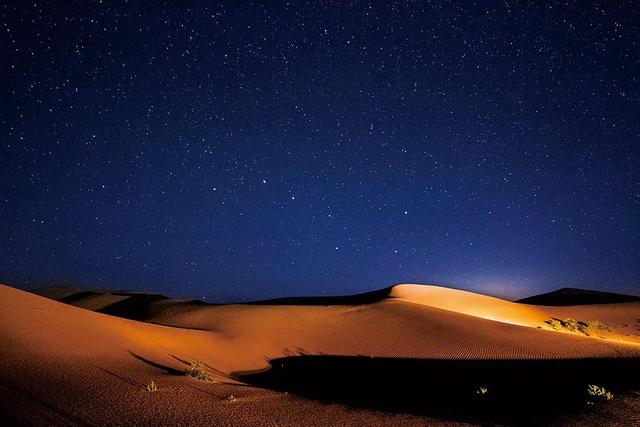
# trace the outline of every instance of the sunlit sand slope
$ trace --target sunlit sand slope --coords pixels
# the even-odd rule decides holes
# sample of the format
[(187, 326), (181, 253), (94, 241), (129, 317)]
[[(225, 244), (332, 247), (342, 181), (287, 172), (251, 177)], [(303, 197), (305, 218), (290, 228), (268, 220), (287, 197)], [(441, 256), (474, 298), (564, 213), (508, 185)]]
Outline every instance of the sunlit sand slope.
[(430, 286), (420, 285), (404, 284), (395, 286), (391, 290), (390, 297), (395, 299), (468, 315), (501, 322), (525, 326), (542, 326), (549, 317), (545, 312), (537, 308), (467, 291), (429, 285)]
[[(436, 286), (415, 285), (408, 284), (394, 286), (390, 293), (390, 298), (477, 317), (500, 322), (550, 330), (554, 329), (546, 322), (553, 318), (562, 320), (570, 318), (587, 323), (593, 321), (597, 321), (606, 325), (607, 329), (595, 335), (596, 338), (627, 342), (640, 344), (640, 302), (632, 302), (616, 304), (603, 304), (568, 306), (540, 306), (530, 305), (508, 301), (497, 298), (465, 291)], [(560, 328), (558, 332), (569, 332)]]

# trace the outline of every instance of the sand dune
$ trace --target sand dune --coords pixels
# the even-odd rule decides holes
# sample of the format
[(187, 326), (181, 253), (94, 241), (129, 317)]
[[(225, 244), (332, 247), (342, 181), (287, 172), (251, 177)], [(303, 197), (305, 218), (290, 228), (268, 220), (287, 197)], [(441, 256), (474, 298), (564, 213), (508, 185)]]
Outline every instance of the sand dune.
[[(204, 424), (201, 411), (185, 415), (190, 408), (188, 399), (205, 399), (207, 387), (202, 384), (193, 385), (185, 376), (171, 374), (183, 372), (188, 361), (202, 360), (217, 381), (227, 384), (219, 387), (237, 387), (242, 381), (238, 374), (269, 368), (269, 360), (301, 354), (318, 355), (465, 360), (611, 358), (640, 357), (639, 303), (553, 308), (523, 305), (473, 293), (431, 286), (402, 285), (391, 288), (387, 298), (369, 304), (351, 305), (206, 305), (193, 302), (150, 299), (145, 309), (146, 322), (120, 318), (75, 307), (0, 285), (1, 392), (6, 396), (14, 394), (35, 398), (42, 404), (41, 416), (69, 418), (69, 408), (84, 422), (120, 423), (125, 419), (121, 412), (141, 405), (136, 420), (144, 424), (159, 416), (168, 423), (186, 417), (199, 424)], [(610, 323), (614, 331), (601, 339), (540, 329), (551, 316), (571, 316), (587, 319), (597, 319)], [(150, 404), (143, 385), (153, 376), (172, 387), (172, 397), (186, 406), (168, 414)], [(123, 301), (119, 297), (92, 295), (74, 301), (85, 308), (104, 310)], [(216, 388), (214, 409), (209, 401), (205, 406), (213, 415), (223, 417), (218, 405), (227, 389)], [(17, 419), (24, 415), (18, 402), (4, 411), (14, 411)], [(111, 408), (99, 414), (87, 407), (87, 403)], [(246, 424), (260, 424), (260, 419), (244, 413)], [(265, 402), (254, 404), (252, 415), (265, 410)], [(290, 403), (280, 402), (271, 409), (285, 412)]]
[(554, 291), (525, 298), (519, 300), (516, 302), (527, 304), (551, 306), (594, 305), (633, 302), (640, 302), (640, 297), (636, 296), (591, 290), (587, 290), (574, 288), (563, 288)]
[[(299, 354), (359, 355), (381, 357), (413, 357), (439, 359), (537, 359), (635, 356), (640, 350), (640, 346), (633, 345), (638, 335), (609, 334), (611, 339), (594, 339), (583, 336), (553, 332), (544, 320), (578, 314), (579, 318), (607, 320), (616, 328), (633, 321), (635, 303), (611, 306), (603, 313), (590, 306), (580, 306), (579, 310), (555, 307), (551, 309), (523, 305), (469, 292), (433, 286), (399, 285), (390, 289), (388, 298), (371, 304), (322, 306), (284, 305), (228, 305), (214, 306), (182, 301), (152, 300), (146, 310), (148, 322), (173, 327), (168, 328), (90, 313), (92, 317), (82, 322), (101, 328), (101, 334), (123, 329), (128, 340), (132, 333), (153, 341), (153, 359), (179, 369), (175, 362), (167, 359), (169, 353), (185, 360), (203, 359), (226, 375), (267, 368), (270, 359)], [(116, 305), (121, 303), (121, 297), (90, 295), (75, 302), (83, 307), (97, 306), (102, 310), (109, 308), (95, 302), (107, 300)], [(114, 325), (103, 332), (105, 319)], [(128, 343), (130, 351), (141, 351), (132, 343)], [(64, 314), (72, 307), (60, 306)], [(624, 337), (630, 344), (618, 342)]]
[[(190, 301), (161, 299), (151, 300), (145, 309), (147, 322), (183, 329), (206, 331), (217, 350), (210, 355), (216, 367), (226, 374), (267, 368), (270, 359), (299, 354), (359, 355), (382, 357), (414, 357), (440, 359), (537, 359), (634, 356), (640, 350), (636, 316), (640, 313), (640, 303), (570, 307), (545, 307), (525, 305), (465, 291), (435, 286), (413, 285), (397, 285), (385, 291), (387, 296), (369, 304), (347, 305), (300, 305), (298, 299), (293, 306), (286, 301), (253, 305), (208, 305)], [(607, 339), (586, 337), (582, 334), (557, 333), (545, 321), (554, 317), (601, 321), (611, 325), (611, 331), (606, 334)], [(114, 305), (120, 305), (122, 296), (115, 295), (103, 296), (96, 294), (75, 301), (81, 307), (99, 306), (102, 311), (109, 312), (110, 307), (95, 303), (109, 301)], [(361, 301), (354, 297), (348, 297), (346, 301)], [(233, 359), (224, 356), (233, 353)]]
[(494, 321), (549, 330), (554, 330), (546, 321), (553, 318), (563, 319), (570, 318), (586, 322), (597, 320), (609, 326), (610, 331), (600, 334), (610, 340), (621, 341), (640, 344), (640, 323), (640, 301), (636, 301), (617, 304), (601, 304), (566, 306), (538, 306), (508, 301), (497, 298), (465, 291), (435, 286), (413, 285), (399, 285), (393, 287), (390, 293), (390, 297), (399, 300), (441, 309)]
[[(636, 343), (640, 342), (639, 336), (635, 335), (638, 318), (633, 316), (640, 311), (640, 301), (630, 296), (585, 291), (591, 301), (598, 301), (596, 297), (603, 297), (603, 304), (561, 306), (558, 302), (571, 302), (566, 292), (561, 292), (561, 301), (550, 300), (556, 293), (542, 295), (545, 301), (557, 302), (550, 306), (539, 306), (510, 301), (466, 291), (431, 285), (417, 285), (403, 284), (358, 295), (318, 297), (295, 297), (246, 303), (237, 306), (255, 306), (342, 307), (367, 306), (391, 300), (412, 303), (499, 322), (548, 330), (555, 330), (546, 322), (553, 318), (565, 319), (569, 317), (586, 322), (596, 320), (608, 324), (611, 328), (605, 338)], [(170, 299), (161, 295), (149, 295), (127, 292), (90, 292), (65, 288), (43, 288), (35, 293), (82, 308), (131, 319), (174, 324), (173, 315), (206, 308), (205, 313), (214, 306), (205, 304), (200, 301)], [(631, 301), (617, 304), (610, 303), (612, 296), (617, 300), (621, 299)], [(584, 295), (578, 290), (572, 290), (572, 294)]]
[(466, 291), (436, 286), (410, 285), (410, 284), (393, 286), (390, 297), (403, 301), (414, 303), (490, 320), (517, 325), (539, 327), (544, 325), (549, 316), (541, 309), (520, 304), (488, 296)]

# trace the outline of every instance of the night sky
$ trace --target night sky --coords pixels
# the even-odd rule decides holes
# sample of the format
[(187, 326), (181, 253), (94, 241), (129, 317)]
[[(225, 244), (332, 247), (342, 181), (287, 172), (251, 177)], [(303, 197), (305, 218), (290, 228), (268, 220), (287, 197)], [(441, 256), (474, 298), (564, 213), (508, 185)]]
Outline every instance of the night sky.
[(28, 288), (59, 282), (108, 289), (135, 289), (223, 302), (291, 295), (347, 294), (371, 290), (401, 282), (436, 283), (514, 299), (566, 286), (640, 294), (640, 7), (633, 1), (561, 3), (551, 2), (282, 2), (128, 1), (10, 1), (0, 5), (0, 282)]

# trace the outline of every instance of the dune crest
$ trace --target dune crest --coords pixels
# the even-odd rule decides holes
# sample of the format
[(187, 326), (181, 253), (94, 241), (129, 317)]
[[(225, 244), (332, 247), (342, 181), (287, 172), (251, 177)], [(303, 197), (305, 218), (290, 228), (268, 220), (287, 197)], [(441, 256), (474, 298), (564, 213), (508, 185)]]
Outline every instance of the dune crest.
[(566, 306), (540, 306), (511, 301), (467, 291), (432, 285), (400, 284), (391, 288), (389, 296), (392, 300), (403, 301), (475, 317), (487, 320), (574, 335), (586, 335), (572, 331), (552, 327), (549, 322), (553, 319), (575, 319), (585, 323), (596, 321), (606, 327), (589, 338), (597, 338), (615, 342), (622, 342), (634, 345), (640, 345), (640, 302), (632, 302)]
[(543, 327), (550, 316), (538, 307), (526, 306), (498, 298), (461, 290), (432, 285), (400, 284), (391, 288), (390, 297), (399, 300), (455, 312), (494, 321), (522, 326), (535, 327)]

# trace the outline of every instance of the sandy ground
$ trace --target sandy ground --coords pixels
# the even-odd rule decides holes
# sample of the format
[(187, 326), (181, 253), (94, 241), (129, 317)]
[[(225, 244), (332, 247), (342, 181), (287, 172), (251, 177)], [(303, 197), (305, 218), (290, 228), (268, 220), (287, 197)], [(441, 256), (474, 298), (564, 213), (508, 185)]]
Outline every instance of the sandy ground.
[[(373, 304), (330, 306), (242, 305), (211, 306), (185, 301), (162, 300), (148, 304), (145, 322), (114, 317), (65, 304), (5, 286), (0, 286), (0, 412), (12, 422), (30, 425), (358, 425), (423, 425), (427, 423), (450, 424), (447, 420), (408, 414), (398, 414), (301, 398), (290, 394), (247, 386), (238, 379), (237, 373), (267, 369), (271, 359), (302, 354), (470, 360), (491, 359), (551, 359), (640, 357), (640, 303), (563, 307), (528, 306), (472, 293), (430, 286), (403, 285), (392, 288), (389, 297)], [(632, 393), (617, 399), (614, 417), (610, 406), (595, 407), (587, 413), (557, 419), (564, 423), (632, 423), (640, 412), (637, 396)], [(596, 337), (553, 331), (545, 321), (552, 317), (607, 322), (611, 331)], [(215, 379), (214, 384), (183, 376), (189, 361), (201, 360)], [(95, 310), (122, 301), (122, 296), (95, 295), (74, 303)], [(152, 393), (144, 389), (152, 378), (160, 389)]]

